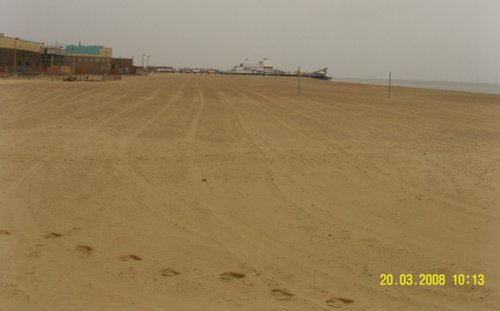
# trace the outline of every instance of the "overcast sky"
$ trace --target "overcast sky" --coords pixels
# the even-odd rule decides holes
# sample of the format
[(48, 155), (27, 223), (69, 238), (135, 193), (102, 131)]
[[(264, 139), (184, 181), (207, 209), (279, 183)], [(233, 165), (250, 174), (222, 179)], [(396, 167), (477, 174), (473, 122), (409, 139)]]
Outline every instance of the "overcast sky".
[(384, 78), (390, 70), (396, 78), (414, 79), (495, 82), (500, 79), (500, 0), (256, 0), (0, 0), (0, 32), (25, 39), (51, 43), (69, 44), (81, 42), (87, 45), (102, 45), (113, 47), (113, 56), (132, 57), (140, 64), (142, 53), (151, 54), (150, 64), (228, 69), (247, 58), (253, 62), (265, 57), (269, 57), (277, 68), (291, 70), (300, 65), (306, 70), (314, 70), (327, 66), (334, 77), (361, 77)]

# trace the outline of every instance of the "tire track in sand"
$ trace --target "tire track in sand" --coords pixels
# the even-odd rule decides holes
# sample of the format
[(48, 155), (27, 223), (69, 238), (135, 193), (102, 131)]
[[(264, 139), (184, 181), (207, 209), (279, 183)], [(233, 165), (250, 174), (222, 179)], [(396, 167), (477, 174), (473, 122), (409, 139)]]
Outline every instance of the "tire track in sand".
[[(202, 244), (206, 240), (207, 236), (203, 231), (197, 229), (195, 225), (184, 224), (180, 224), (171, 219), (167, 218), (162, 214), (158, 213), (157, 210), (161, 210), (164, 206), (161, 190), (149, 183), (137, 173), (131, 164), (130, 159), (126, 154), (135, 139), (146, 129), (159, 120), (179, 98), (187, 82), (183, 82), (177, 91), (161, 109), (151, 118), (144, 122), (130, 134), (125, 137), (118, 148), (117, 153), (118, 159), (119, 157), (117, 168), (145, 193), (149, 194), (148, 205), (146, 207), (150, 213), (157, 215), (153, 219), (156, 223), (161, 224), (170, 223), (172, 227), (182, 231), (190, 235), (189, 242), (195, 241)], [(179, 235), (175, 238), (182, 239), (187, 239)], [(154, 99), (154, 96), (150, 96), (147, 101)], [(156, 91), (153, 95), (158, 93)]]

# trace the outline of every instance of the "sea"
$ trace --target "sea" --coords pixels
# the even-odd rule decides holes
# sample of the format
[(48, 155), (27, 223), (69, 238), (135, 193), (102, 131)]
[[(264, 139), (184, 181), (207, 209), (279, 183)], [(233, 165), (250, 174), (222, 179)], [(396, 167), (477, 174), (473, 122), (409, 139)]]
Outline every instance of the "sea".
[[(395, 86), (432, 89), (441, 90), (461, 91), (494, 94), (500, 94), (500, 83), (483, 83), (461, 82), (426, 81), (418, 80), (396, 80), (392, 79), (392, 85)], [(365, 84), (384, 85), (388, 85), (388, 79), (374, 79), (352, 78), (334, 78), (333, 81), (342, 82), (347, 82)]]

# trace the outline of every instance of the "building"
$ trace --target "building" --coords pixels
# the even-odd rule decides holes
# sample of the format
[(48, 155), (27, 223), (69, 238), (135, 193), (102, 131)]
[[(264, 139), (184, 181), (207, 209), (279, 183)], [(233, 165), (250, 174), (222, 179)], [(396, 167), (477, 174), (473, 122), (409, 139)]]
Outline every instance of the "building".
[(272, 71), (273, 69), (273, 65), (272, 61), (267, 58), (265, 58), (257, 63), (261, 66), (264, 71)]
[(131, 74), (135, 73), (132, 59), (115, 59), (112, 64), (112, 49), (107, 47), (94, 45), (90, 46), (79, 45), (68, 45), (64, 47), (53, 45), (45, 45), (42, 43), (34, 42), (12, 37), (8, 37), (0, 32), (0, 75), (4, 76), (41, 74), (41, 72), (53, 75), (106, 75), (111, 73), (122, 74)]
[(74, 74), (107, 74), (111, 73), (111, 69), (112, 49), (102, 46), (85, 46), (80, 44), (78, 45), (66, 45), (66, 65), (71, 67)]
[(230, 71), (233, 73), (242, 74), (269, 74), (274, 73), (273, 65), (272, 61), (267, 58), (265, 58), (256, 63), (249, 63), (247, 58), (244, 63), (242, 63), (238, 66), (232, 67), (234, 68)]
[(149, 69), (155, 72), (160, 73), (172, 73), (176, 72), (175, 68), (172, 66), (151, 66), (147, 69)]
[(66, 51), (63, 47), (59, 46), (45, 46), (45, 45), (41, 47), (41, 62), (42, 66), (46, 68), (54, 66), (61, 66), (66, 65)]
[(66, 64), (66, 51), (64, 47), (58, 46), (49, 46), (43, 45), (41, 48), (41, 71), (48, 74), (53, 75), (62, 75), (62, 76), (71, 74), (71, 67)]
[(136, 74), (136, 69), (133, 65), (133, 58), (112, 58), (111, 61), (111, 67), (112, 73), (121, 74)]
[(6, 75), (13, 74), (26, 75), (37, 74), (40, 72), (41, 60), (41, 55), (40, 53), (42, 44), (37, 42), (28, 41), (13, 37), (8, 37), (1, 33), (0, 34), (0, 74)]

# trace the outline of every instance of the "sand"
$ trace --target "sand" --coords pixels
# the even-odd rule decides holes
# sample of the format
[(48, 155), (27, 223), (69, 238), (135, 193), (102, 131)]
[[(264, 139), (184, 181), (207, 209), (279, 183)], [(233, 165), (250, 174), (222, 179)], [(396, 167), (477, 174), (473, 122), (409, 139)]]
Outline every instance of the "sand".
[[(175, 74), (126, 78), (121, 81), (98, 83), (46, 81), (0, 81), (0, 310), (429, 310), (493, 310), (500, 305), (500, 96), (394, 87), (390, 100), (384, 87), (303, 80), (301, 97), (296, 94), (296, 79)], [(448, 276), (446, 286), (380, 286), (381, 273), (404, 274), (436, 273)], [(485, 274), (486, 285), (453, 286), (452, 274)]]

